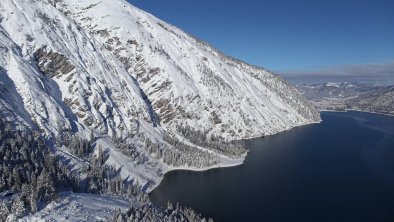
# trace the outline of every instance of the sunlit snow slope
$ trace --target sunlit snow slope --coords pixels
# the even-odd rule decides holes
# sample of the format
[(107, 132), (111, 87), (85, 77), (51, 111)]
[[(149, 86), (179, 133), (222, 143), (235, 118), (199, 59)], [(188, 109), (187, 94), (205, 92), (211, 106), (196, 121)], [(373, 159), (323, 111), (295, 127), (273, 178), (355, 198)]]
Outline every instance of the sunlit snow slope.
[[(103, 145), (110, 155), (106, 163), (122, 168), (124, 178), (136, 179), (141, 183), (156, 182), (161, 176), (161, 171), (174, 167), (188, 167), (203, 168), (231, 161), (235, 157), (208, 146), (210, 140), (230, 141), (272, 134), (297, 126), (319, 121), (319, 114), (293, 87), (276, 75), (266, 70), (226, 56), (205, 43), (137, 8), (122, 0), (0, 0), (0, 112), (2, 116), (15, 123), (15, 127), (30, 127), (42, 130), (50, 139), (67, 130), (89, 139), (91, 130), (98, 139), (97, 143)], [(127, 142), (134, 144), (139, 160), (119, 151), (111, 139), (113, 135), (124, 137), (136, 135)], [(199, 135), (206, 143), (195, 144), (195, 135)], [(160, 148), (146, 149), (154, 143)], [(179, 149), (178, 142), (188, 146)], [(169, 163), (174, 159), (178, 160), (177, 164)]]

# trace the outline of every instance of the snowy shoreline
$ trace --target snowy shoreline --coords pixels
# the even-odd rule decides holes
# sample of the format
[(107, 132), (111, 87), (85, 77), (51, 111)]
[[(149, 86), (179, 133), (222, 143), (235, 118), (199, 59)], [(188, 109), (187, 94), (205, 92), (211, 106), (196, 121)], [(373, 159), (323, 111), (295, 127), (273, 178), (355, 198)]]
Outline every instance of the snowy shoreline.
[[(241, 156), (241, 158), (234, 160), (228, 159), (225, 161), (221, 163), (207, 167), (200, 168), (183, 166), (181, 167), (169, 167), (164, 171), (163, 175), (157, 183), (153, 186), (149, 188), (148, 188), (147, 192), (150, 193), (158, 187), (163, 179), (164, 179), (164, 175), (172, 171), (180, 170), (189, 171), (199, 172), (206, 171), (213, 169), (222, 168), (233, 167), (238, 166), (243, 164), (247, 156), (249, 151), (246, 152), (246, 153)], [(381, 115), (391, 116), (394, 117), (394, 115), (390, 114), (381, 113), (352, 109), (347, 109), (342, 111), (340, 110), (325, 110), (321, 109), (323, 110), (319, 110), (319, 112), (341, 112), (345, 113), (351, 111), (369, 113)], [(254, 139), (273, 135), (293, 129), (296, 127), (292, 127), (283, 131), (272, 134), (266, 135), (259, 137), (255, 137), (244, 139), (247, 140)], [(304, 124), (306, 125), (317, 124), (322, 122), (322, 120), (314, 122), (312, 122), (308, 124)], [(303, 126), (305, 125), (300, 125)]]
[(368, 111), (353, 109), (337, 110), (328, 110), (322, 109), (320, 110), (319, 108), (319, 112), (342, 112), (347, 113), (345, 112), (352, 111), (359, 112), (368, 113), (382, 115), (394, 117), (394, 114), (381, 113), (377, 112)]
[(206, 171), (213, 169), (224, 168), (232, 167), (242, 165), (247, 157), (248, 151), (246, 153), (242, 155), (239, 159), (234, 160), (228, 159), (221, 163), (217, 164), (207, 167), (200, 168), (183, 166), (179, 167), (168, 167), (163, 173), (163, 175), (160, 179), (155, 185), (148, 188), (147, 193), (149, 194), (159, 186), (164, 178), (164, 175), (172, 171), (182, 170), (187, 171), (199, 172)]
[[(246, 152), (238, 159), (233, 160), (231, 159), (226, 159), (221, 163), (207, 167), (200, 168), (183, 166), (179, 167), (167, 167), (163, 173), (163, 176), (159, 178), (161, 179), (160, 180), (156, 182), (156, 184), (148, 188), (147, 189), (147, 193), (149, 194), (159, 186), (164, 178), (165, 173), (166, 174), (172, 171), (181, 170), (198, 172), (207, 171), (212, 169), (223, 168), (233, 167), (238, 166), (243, 164), (250, 150), (246, 149)], [(266, 136), (270, 136), (283, 132), (293, 129), (297, 127), (308, 125), (321, 123), (322, 122), (321, 118), (319, 121), (317, 121), (302, 125), (293, 127), (290, 128), (282, 131), (257, 137), (253, 137), (245, 139), (243, 140), (249, 140), (253, 139), (262, 138)]]

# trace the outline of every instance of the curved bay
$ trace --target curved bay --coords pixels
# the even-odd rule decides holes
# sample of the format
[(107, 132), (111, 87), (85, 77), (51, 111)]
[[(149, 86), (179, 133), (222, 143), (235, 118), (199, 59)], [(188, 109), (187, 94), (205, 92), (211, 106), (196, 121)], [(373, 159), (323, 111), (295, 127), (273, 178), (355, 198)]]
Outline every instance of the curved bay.
[(300, 127), (275, 135), (247, 141), (247, 146), (250, 150), (244, 164), (236, 167), (214, 169), (202, 172), (195, 172), (183, 170), (172, 171), (166, 174), (162, 182), (150, 195), (151, 200), (156, 204), (165, 206), (168, 201), (190, 207), (207, 217), (211, 217), (218, 221), (377, 221), (394, 221), (394, 117), (358, 112), (337, 113), (333, 112), (322, 112), (323, 123)]

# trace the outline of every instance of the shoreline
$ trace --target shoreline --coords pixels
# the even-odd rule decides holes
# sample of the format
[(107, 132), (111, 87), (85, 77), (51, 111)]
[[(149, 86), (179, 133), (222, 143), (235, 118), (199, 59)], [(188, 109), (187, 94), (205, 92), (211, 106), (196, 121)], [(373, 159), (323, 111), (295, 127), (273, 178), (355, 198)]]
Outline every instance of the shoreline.
[[(228, 159), (224, 162), (207, 167), (200, 168), (192, 167), (180, 166), (182, 167), (167, 167), (163, 173), (163, 176), (157, 182), (154, 186), (150, 187), (146, 190), (148, 195), (159, 186), (164, 178), (165, 174), (169, 173), (170, 171), (183, 170), (185, 171), (200, 172), (206, 171), (214, 169), (233, 167), (238, 166), (243, 164), (249, 152), (246, 148), (246, 152), (238, 159), (234, 160)], [(248, 140), (253, 139), (262, 138), (266, 136), (272, 136), (282, 132), (284, 132), (295, 128), (298, 127), (315, 124), (318, 124), (322, 122), (322, 118), (318, 121), (312, 122), (305, 124), (289, 128), (282, 131), (271, 134), (260, 136), (243, 139), (241, 140)]]
[(341, 112), (345, 113), (351, 111), (359, 112), (368, 113), (380, 115), (382, 115), (394, 117), (394, 114), (380, 113), (379, 112), (367, 111), (355, 109), (351, 109), (339, 110), (330, 110), (322, 109), (318, 111), (321, 112)]
[(169, 172), (172, 171), (181, 170), (198, 172), (210, 170), (212, 169), (223, 168), (231, 167), (236, 166), (243, 164), (245, 160), (247, 155), (244, 155), (244, 156), (242, 159), (236, 160), (235, 159), (233, 163), (222, 163), (214, 165), (207, 167), (200, 168), (192, 167), (170, 167), (164, 174)]
[(211, 170), (213, 169), (226, 168), (238, 166), (243, 164), (248, 154), (248, 150), (246, 153), (242, 155), (240, 159), (234, 160), (232, 160), (228, 159), (227, 162), (224, 162), (207, 167), (200, 168), (192, 167), (181, 166), (179, 167), (167, 167), (167, 168), (163, 173), (163, 175), (158, 182), (147, 190), (148, 195), (160, 185), (162, 180), (164, 179), (164, 175), (172, 171), (184, 171), (201, 172)]

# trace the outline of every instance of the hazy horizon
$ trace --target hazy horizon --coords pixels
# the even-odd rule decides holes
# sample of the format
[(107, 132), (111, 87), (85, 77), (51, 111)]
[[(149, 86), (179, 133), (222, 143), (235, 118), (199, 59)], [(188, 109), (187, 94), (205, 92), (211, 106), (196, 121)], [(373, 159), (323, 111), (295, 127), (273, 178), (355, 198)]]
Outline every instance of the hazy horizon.
[(206, 41), (226, 54), (252, 64), (266, 68), (283, 76), (290, 81), (301, 80), (309, 81), (344, 80), (364, 81), (394, 84), (394, 71), (393, 67), (394, 55), (394, 12), (394, 2), (387, 0), (345, 0), (319, 1), (303, 0), (295, 2), (290, 0), (270, 1), (247, 0), (240, 3), (234, 0), (210, 1), (205, 0), (194, 2), (175, 0), (171, 1), (137, 0), (128, 0), (134, 5)]

